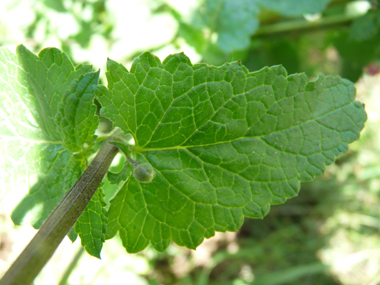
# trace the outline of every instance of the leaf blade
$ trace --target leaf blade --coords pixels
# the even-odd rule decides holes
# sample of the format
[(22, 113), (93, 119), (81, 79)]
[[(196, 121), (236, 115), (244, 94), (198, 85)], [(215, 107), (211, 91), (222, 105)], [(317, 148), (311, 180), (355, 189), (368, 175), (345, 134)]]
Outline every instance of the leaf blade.
[(107, 212), (105, 208), (106, 204), (104, 198), (104, 192), (101, 187), (99, 187), (82, 213), (75, 224), (75, 232), (80, 236), (82, 245), (90, 255), (94, 256), (100, 259), (100, 255), (103, 244), (105, 240), (106, 227), (107, 221)]
[[(86, 157), (79, 155), (72, 155), (63, 148), (60, 133), (54, 121), (60, 100), (69, 84), (82, 74), (89, 71), (93, 68), (88, 65), (80, 65), (75, 68), (65, 54), (56, 49), (43, 49), (37, 57), (20, 44), (16, 49), (17, 55), (4, 48), (0, 48), (0, 78), (3, 87), (0, 93), (0, 103), (3, 111), (0, 115), (1, 154), (3, 158), (0, 166), (5, 174), (1, 178), (1, 183), (8, 186), (2, 188), (20, 193), (20, 190), (29, 188), (29, 192), (14, 210), (12, 214), (13, 220), (17, 225), (29, 220), (35, 228), (39, 228), (61, 199), (81, 175), (86, 165)], [(7, 194), (2, 191), (2, 196)]]
[[(148, 162), (155, 168), (156, 176), (151, 184), (138, 183), (134, 177), (130, 178), (111, 202), (110, 211), (112, 235), (119, 231), (128, 252), (140, 251), (150, 242), (157, 250), (162, 251), (168, 246), (170, 240), (193, 249), (202, 242), (204, 237), (212, 237), (216, 231), (235, 231), (242, 225), (244, 216), (262, 219), (268, 212), (271, 205), (279, 204), (297, 195), (302, 181), (308, 181), (323, 173), (325, 166), (331, 164), (337, 156), (347, 150), (347, 144), (357, 139), (366, 119), (364, 105), (355, 101), (355, 89), (352, 83), (337, 76), (321, 76), (314, 82), (309, 82), (305, 74), (287, 75), (285, 69), (280, 66), (268, 67), (256, 72), (250, 72), (237, 61), (218, 67), (201, 64), (192, 65), (184, 54), (171, 55), (162, 62), (149, 53), (145, 53), (135, 60), (130, 73), (113, 61), (108, 67), (109, 90), (102, 89), (97, 97), (103, 106), (102, 114), (113, 120), (115, 125), (134, 136), (137, 145), (130, 147), (138, 163)], [(121, 113), (125, 110), (107, 103), (114, 102), (121, 104), (128, 99), (129, 109), (134, 109), (133, 115)], [(140, 87), (133, 86), (125, 97), (128, 82), (139, 82)]]

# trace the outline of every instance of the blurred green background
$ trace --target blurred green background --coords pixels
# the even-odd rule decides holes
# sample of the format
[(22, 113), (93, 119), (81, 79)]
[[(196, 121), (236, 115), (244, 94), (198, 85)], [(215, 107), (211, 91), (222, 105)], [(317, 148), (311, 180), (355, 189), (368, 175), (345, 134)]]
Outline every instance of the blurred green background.
[[(324, 176), (310, 183), (303, 184), (299, 197), (290, 200), (283, 205), (274, 206), (264, 220), (246, 219), (243, 227), (236, 233), (220, 233), (205, 242), (195, 251), (173, 245), (163, 254), (149, 248), (138, 254), (128, 255), (117, 238), (106, 242), (102, 252), (102, 261), (81, 252), (79, 240), (72, 245), (66, 238), (34, 284), (238, 284), (362, 284), (375, 285), (380, 283), (380, 131), (380, 1), (312, 0), (130, 0), (0, 0), (0, 45), (12, 48), (21, 43), (36, 53), (42, 48), (53, 46), (64, 50), (76, 64), (88, 62), (104, 70), (107, 57), (129, 66), (134, 57), (147, 49), (163, 59), (169, 54), (183, 51), (194, 63), (201, 62), (218, 65), (227, 61), (241, 60), (251, 72), (269, 65), (283, 64), (289, 73), (305, 72), (312, 80), (320, 73), (340, 75), (356, 83), (359, 100), (365, 103), (369, 118), (360, 140), (351, 145), (348, 153), (340, 157), (334, 165), (328, 167)], [(36, 232), (30, 226), (16, 227), (10, 222), (9, 213), (18, 200), (0, 209), (0, 277)], [(103, 120), (99, 131), (109, 131), (110, 124)], [(107, 184), (109, 196), (116, 190)]]

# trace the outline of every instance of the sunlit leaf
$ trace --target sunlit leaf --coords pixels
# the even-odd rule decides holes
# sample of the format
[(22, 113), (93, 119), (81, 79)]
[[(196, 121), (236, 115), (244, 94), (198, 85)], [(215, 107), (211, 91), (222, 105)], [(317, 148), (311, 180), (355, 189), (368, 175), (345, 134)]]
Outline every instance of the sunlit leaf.
[[(98, 72), (89, 72), (93, 69), (88, 65), (80, 65), (75, 68), (66, 55), (57, 49), (53, 48), (43, 49), (37, 57), (22, 45), (17, 47), (17, 56), (5, 48), (0, 48), (0, 79), (1, 83), (0, 98), (1, 110), (0, 114), (1, 176), (2, 191), (0, 196), (22, 192), (29, 188), (29, 192), (16, 207), (11, 215), (15, 224), (21, 224), (28, 221), (36, 228), (40, 227), (69, 190), (80, 177), (87, 165), (87, 159), (84, 151), (73, 155), (73, 151), (83, 151), (83, 144), (93, 138), (95, 130), (98, 124), (98, 119), (95, 113), (96, 108), (93, 104), (94, 95), (98, 82)], [(75, 240), (75, 232), (71, 231), (70, 238)], [(59, 125), (55, 125), (57, 115), (58, 119)]]
[(363, 105), (355, 101), (355, 89), (352, 83), (337, 76), (321, 76), (314, 82), (309, 82), (305, 74), (288, 75), (283, 67), (275, 66), (251, 73), (239, 62), (228, 63), (220, 67), (199, 64), (193, 65), (184, 54), (171, 55), (162, 62), (150, 53), (144, 53), (133, 62), (130, 72), (123, 66), (111, 60), (107, 64), (108, 89), (101, 86), (98, 99), (102, 105), (101, 114), (113, 121), (115, 126), (134, 136), (135, 146), (130, 147), (138, 163), (149, 163), (155, 168), (156, 176), (150, 184), (139, 183), (132, 175), (111, 201), (107, 238), (112, 237), (118, 231), (128, 252), (137, 252), (143, 249), (150, 243), (159, 251), (165, 250), (171, 241), (190, 248), (196, 248), (203, 240), (214, 235), (216, 231), (237, 231), (242, 224), (244, 217), (263, 218), (268, 212), (271, 205), (282, 203), (297, 195), (302, 181), (309, 181), (323, 173), (325, 166), (332, 163), (338, 155), (348, 150), (347, 144), (357, 139), (366, 119)]

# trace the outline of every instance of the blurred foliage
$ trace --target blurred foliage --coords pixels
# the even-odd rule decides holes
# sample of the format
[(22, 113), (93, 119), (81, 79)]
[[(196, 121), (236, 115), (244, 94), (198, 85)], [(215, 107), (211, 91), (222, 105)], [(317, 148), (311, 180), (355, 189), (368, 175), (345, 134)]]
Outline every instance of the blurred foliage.
[[(313, 77), (319, 73), (338, 74), (357, 83), (359, 100), (365, 102), (369, 118), (362, 138), (351, 147), (349, 152), (328, 168), (324, 177), (303, 185), (299, 197), (288, 201), (285, 205), (275, 206), (263, 221), (247, 219), (242, 229), (237, 233), (219, 234), (204, 242), (195, 252), (172, 245), (165, 253), (157, 253), (151, 247), (136, 255), (127, 255), (118, 242), (107, 242), (103, 252), (103, 263), (96, 263), (84, 255), (69, 279), (69, 284), (106, 284), (125, 279), (131, 284), (307, 284), (380, 284), (380, 278), (380, 169), (380, 135), (378, 128), (380, 121), (380, 5), (378, 0), (364, 1), (335, 0), (307, 1), (283, 0), (279, 1), (217, 0), (144, 0), (128, 1), (106, 0), (2, 0), (0, 4), (0, 45), (14, 45), (23, 43), (35, 52), (46, 46), (55, 46), (62, 49), (77, 63), (86, 61), (103, 68), (107, 57), (129, 65), (135, 55), (148, 50), (163, 58), (170, 53), (184, 51), (193, 61), (219, 65), (232, 60), (240, 60), (252, 71), (267, 65), (283, 64), (289, 73), (304, 72)], [(69, 260), (59, 264), (53, 260), (43, 272), (35, 284), (55, 284), (62, 267), (68, 266)], [(0, 232), (0, 253), (9, 250), (11, 226), (3, 220)], [(106, 181), (104, 186), (107, 202), (114, 194), (118, 187)], [(125, 159), (116, 160), (112, 171), (116, 173), (122, 170)], [(103, 118), (99, 133), (110, 131), (110, 123)], [(70, 244), (65, 254), (74, 253)], [(111, 179), (114, 184), (118, 181), (116, 176)]]

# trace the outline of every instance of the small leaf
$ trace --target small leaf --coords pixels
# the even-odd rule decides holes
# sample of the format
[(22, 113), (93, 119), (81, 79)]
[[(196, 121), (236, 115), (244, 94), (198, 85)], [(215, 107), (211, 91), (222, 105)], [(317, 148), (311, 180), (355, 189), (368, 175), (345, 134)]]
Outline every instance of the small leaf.
[(321, 76), (314, 82), (309, 82), (305, 74), (288, 75), (283, 67), (275, 66), (251, 73), (237, 61), (218, 67), (201, 64), (192, 65), (189, 59), (183, 54), (170, 55), (162, 62), (150, 53), (145, 53), (135, 59), (130, 72), (120, 64), (109, 60), (107, 66), (108, 89), (101, 87), (97, 98), (102, 105), (101, 114), (113, 121), (115, 126), (134, 136), (135, 145), (130, 147), (138, 163), (151, 163), (157, 175), (150, 184), (139, 183), (132, 175), (110, 202), (107, 239), (119, 232), (127, 252), (138, 252), (151, 243), (156, 250), (164, 251), (172, 240), (179, 245), (194, 249), (206, 238), (213, 236), (216, 231), (237, 231), (242, 224), (245, 217), (262, 218), (268, 213), (271, 205), (282, 203), (298, 194), (301, 181), (309, 181), (323, 173), (325, 166), (333, 163), (337, 155), (347, 151), (347, 145), (358, 138), (366, 120), (365, 106), (355, 101), (355, 89), (352, 83), (337, 76)]
[(18, 224), (30, 221), (34, 227), (39, 228), (48, 216), (79, 177), (86, 164), (86, 158), (74, 156), (64, 148), (60, 132), (55, 123), (54, 119), (58, 111), (58, 106), (71, 83), (85, 73), (91, 71), (91, 66), (85, 65), (80, 65), (75, 68), (65, 54), (54, 48), (43, 49), (37, 57), (22, 45), (17, 47), (17, 56), (5, 48), (0, 47), (0, 78), (2, 87), (0, 91), (0, 154), (2, 158), (0, 165), (2, 172), (1, 183), (8, 186), (0, 191), (0, 199), (8, 192), (29, 189), (29, 194), (23, 198), (12, 214), (13, 221)]
[(95, 193), (85, 209), (80, 216), (75, 224), (75, 229), (76, 233), (80, 236), (82, 245), (90, 255), (100, 258), (100, 254), (105, 238), (107, 219), (107, 215), (106, 204), (104, 200), (104, 192), (100, 186)]

